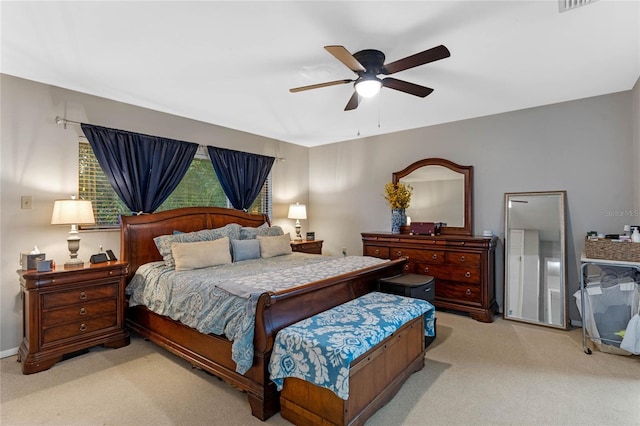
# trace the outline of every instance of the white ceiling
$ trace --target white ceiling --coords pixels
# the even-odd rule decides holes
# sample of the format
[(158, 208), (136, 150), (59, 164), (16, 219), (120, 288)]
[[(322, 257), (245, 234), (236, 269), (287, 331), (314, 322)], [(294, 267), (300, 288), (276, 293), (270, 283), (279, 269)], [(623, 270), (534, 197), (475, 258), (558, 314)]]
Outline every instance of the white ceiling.
[[(627, 90), (631, 89), (640, 75), (640, 4), (639, 0), (614, 1), (600, 0), (561, 14), (556, 0), (530, 1), (424, 1), (403, 2), (335, 1), (183, 2), (144, 1), (138, 2), (93, 1), (1, 2), (2, 43), (1, 72), (12, 75), (305, 146), (313, 146)], [(397, 78), (436, 89), (424, 99), (386, 88), (374, 99), (364, 100), (356, 111), (342, 111), (354, 90), (347, 84), (291, 94), (289, 88), (341, 79), (351, 79), (356, 75), (322, 48), (326, 45), (342, 45), (352, 53), (364, 49), (377, 49), (386, 53), (387, 63), (441, 44), (451, 51), (451, 57), (392, 75)]]

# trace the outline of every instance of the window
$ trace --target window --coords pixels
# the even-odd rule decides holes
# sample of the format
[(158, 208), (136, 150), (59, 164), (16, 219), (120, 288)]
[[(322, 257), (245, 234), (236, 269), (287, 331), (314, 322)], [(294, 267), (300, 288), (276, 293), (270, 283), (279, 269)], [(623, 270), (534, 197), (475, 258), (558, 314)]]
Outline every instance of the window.
[[(82, 140), (79, 144), (79, 198), (93, 201), (96, 227), (103, 228), (119, 227), (118, 219), (120, 215), (130, 215), (131, 213), (127, 207), (116, 194), (100, 166), (89, 143)], [(231, 207), (229, 202), (219, 182), (205, 149), (199, 149), (187, 173), (174, 191), (156, 211), (160, 211), (189, 206), (208, 206)], [(269, 174), (260, 194), (249, 209), (249, 213), (266, 213), (271, 217), (272, 196), (271, 191), (271, 174)]]

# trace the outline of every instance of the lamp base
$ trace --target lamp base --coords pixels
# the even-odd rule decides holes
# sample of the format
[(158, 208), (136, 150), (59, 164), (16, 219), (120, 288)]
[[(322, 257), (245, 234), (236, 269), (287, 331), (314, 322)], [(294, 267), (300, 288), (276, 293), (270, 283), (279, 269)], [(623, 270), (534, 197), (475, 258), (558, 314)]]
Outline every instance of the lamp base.
[(298, 220), (295, 227), (296, 233), (295, 241), (302, 241), (301, 231), (301, 227), (299, 222)]
[(65, 261), (64, 268), (66, 269), (79, 268), (83, 268), (84, 266), (84, 261), (81, 260), (76, 258), (77, 259), (71, 259), (66, 262)]

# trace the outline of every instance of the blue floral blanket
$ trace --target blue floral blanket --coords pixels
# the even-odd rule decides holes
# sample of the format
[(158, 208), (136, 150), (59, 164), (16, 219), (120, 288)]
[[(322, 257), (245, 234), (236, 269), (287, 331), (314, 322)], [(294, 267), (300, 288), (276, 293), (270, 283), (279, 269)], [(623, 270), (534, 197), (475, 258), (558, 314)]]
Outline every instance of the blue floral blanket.
[(339, 397), (346, 400), (349, 396), (349, 367), (353, 361), (389, 336), (404, 324), (422, 315), (425, 315), (425, 335), (434, 336), (435, 307), (427, 301), (389, 294), (373, 292), (296, 323), (278, 332), (269, 364), (270, 378), (281, 391), (285, 377), (295, 377), (331, 390)]
[(236, 365), (236, 371), (243, 375), (252, 365), (254, 357), (253, 345), (256, 303), (261, 293), (278, 291), (383, 263), (389, 261), (365, 256), (332, 257), (298, 253), (265, 259), (254, 259), (206, 268), (177, 272), (162, 261), (149, 263), (139, 267), (126, 289), (130, 306), (143, 305), (155, 313), (169, 317), (203, 333), (221, 335), (232, 341), (232, 358)]

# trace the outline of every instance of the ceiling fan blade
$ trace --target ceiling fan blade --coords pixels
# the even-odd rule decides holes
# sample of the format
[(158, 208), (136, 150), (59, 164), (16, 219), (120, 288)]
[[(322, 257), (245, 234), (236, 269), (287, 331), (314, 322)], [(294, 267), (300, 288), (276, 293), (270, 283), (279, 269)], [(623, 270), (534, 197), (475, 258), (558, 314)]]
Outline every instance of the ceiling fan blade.
[(425, 64), (431, 62), (446, 58), (450, 56), (449, 50), (443, 45), (438, 46), (390, 63), (383, 66), (382, 74), (388, 75)]
[(355, 80), (351, 80), (345, 79), (343, 80), (339, 80), (328, 82), (316, 84), (305, 86), (289, 89), (290, 92), (292, 93), (319, 88), (349, 83), (353, 82)]
[(355, 72), (362, 71), (366, 71), (362, 64), (357, 60), (351, 54), (347, 49), (342, 46), (336, 45), (323, 47), (336, 58), (340, 61), (350, 69)]
[(410, 94), (420, 97), (425, 97), (434, 91), (430, 88), (389, 77), (382, 79), (383, 86)]
[(352, 96), (348, 102), (344, 110), (347, 111), (355, 109), (358, 107), (359, 100), (359, 96), (357, 92), (354, 89), (354, 92)]

